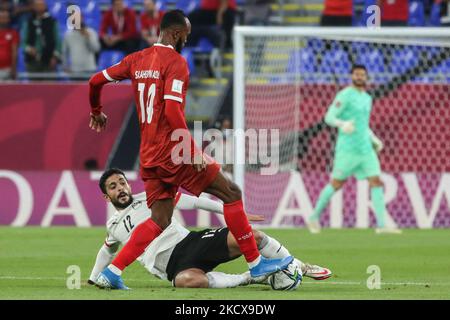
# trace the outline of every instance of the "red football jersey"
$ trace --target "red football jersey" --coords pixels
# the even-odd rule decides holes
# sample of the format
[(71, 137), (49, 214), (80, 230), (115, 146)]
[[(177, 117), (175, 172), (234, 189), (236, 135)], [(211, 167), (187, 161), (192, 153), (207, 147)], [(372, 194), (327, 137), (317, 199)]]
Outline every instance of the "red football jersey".
[(12, 29), (5, 29), (0, 31), (0, 69), (6, 68), (10, 68), (12, 64), (13, 57), (12, 56), (12, 45), (18, 45), (19, 41), (19, 35), (16, 30)]
[(171, 140), (172, 129), (164, 114), (165, 100), (170, 99), (180, 102), (183, 113), (184, 112), (187, 89), (189, 82), (189, 70), (186, 60), (171, 46), (165, 46), (161, 44), (156, 44), (151, 47), (125, 57), (120, 63), (110, 67), (103, 71), (103, 75), (110, 81), (118, 81), (126, 79), (131, 79), (134, 92), (141, 133), (140, 160), (142, 168), (149, 168), (157, 166), (170, 160), (172, 150), (178, 142)]

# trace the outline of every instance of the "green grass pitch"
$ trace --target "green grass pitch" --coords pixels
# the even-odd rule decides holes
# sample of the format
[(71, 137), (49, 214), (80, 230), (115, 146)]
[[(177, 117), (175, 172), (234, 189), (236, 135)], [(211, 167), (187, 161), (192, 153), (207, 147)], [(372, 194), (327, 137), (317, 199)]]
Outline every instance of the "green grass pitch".
[[(425, 230), (408, 229), (401, 235), (376, 235), (373, 230), (358, 230), (354, 229), (338, 230), (325, 229), (320, 235), (312, 235), (303, 229), (266, 229), (266, 233), (276, 238), (286, 246), (292, 254), (301, 260), (329, 267), (334, 273), (333, 277), (324, 281), (305, 280), (297, 290), (289, 292), (276, 292), (265, 286), (259, 285), (227, 289), (187, 289), (173, 288), (169, 282), (160, 280), (149, 274), (136, 262), (124, 272), (124, 282), (134, 290), (128, 292), (100, 290), (85, 284), (105, 235), (104, 228), (20, 228), (0, 227), (0, 299), (188, 299), (212, 299), (216, 300), (237, 299), (252, 299), (265, 300), (290, 299), (450, 299), (450, 230), (443, 229)], [(71, 265), (79, 265), (83, 281), (80, 289), (67, 289), (66, 282), (68, 277), (67, 268)], [(372, 265), (378, 266), (381, 271), (381, 288), (369, 290), (366, 283), (369, 276), (366, 269)], [(221, 266), (216, 270), (233, 273), (245, 272), (246, 268), (245, 261), (241, 258)]]

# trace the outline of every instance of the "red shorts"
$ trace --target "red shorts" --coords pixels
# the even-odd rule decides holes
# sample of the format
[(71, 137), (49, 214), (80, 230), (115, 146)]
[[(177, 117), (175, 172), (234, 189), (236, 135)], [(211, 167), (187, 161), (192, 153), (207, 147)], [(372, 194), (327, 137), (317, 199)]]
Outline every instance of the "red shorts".
[(189, 164), (174, 165), (171, 161), (169, 163), (150, 168), (141, 168), (141, 177), (144, 182), (147, 199), (147, 205), (150, 209), (153, 203), (157, 200), (171, 198), (175, 198), (178, 188), (181, 187), (193, 194), (199, 196), (215, 179), (220, 170), (220, 166), (215, 162), (207, 165), (205, 169), (199, 172), (194, 169), (193, 165)]

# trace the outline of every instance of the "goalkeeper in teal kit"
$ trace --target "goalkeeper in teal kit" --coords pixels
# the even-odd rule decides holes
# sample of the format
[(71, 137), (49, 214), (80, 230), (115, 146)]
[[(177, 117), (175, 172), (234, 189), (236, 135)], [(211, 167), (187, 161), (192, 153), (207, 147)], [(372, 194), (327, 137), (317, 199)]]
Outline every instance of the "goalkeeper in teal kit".
[(325, 117), (325, 121), (328, 125), (338, 128), (338, 136), (335, 149), (335, 154), (331, 181), (321, 192), (315, 207), (313, 215), (307, 220), (307, 226), (312, 233), (320, 233), (320, 217), (330, 200), (333, 194), (341, 188), (349, 177), (354, 176), (359, 180), (368, 179), (372, 204), (375, 213), (377, 224), (377, 233), (400, 233), (399, 229), (386, 228), (385, 223), (386, 209), (383, 189), (383, 185), (380, 179), (381, 170), (377, 154), (383, 147), (381, 140), (377, 138), (369, 126), (370, 114), (372, 107), (372, 97), (366, 92), (367, 70), (363, 65), (357, 65), (352, 68), (351, 74), (353, 85), (347, 87), (339, 92), (336, 96)]

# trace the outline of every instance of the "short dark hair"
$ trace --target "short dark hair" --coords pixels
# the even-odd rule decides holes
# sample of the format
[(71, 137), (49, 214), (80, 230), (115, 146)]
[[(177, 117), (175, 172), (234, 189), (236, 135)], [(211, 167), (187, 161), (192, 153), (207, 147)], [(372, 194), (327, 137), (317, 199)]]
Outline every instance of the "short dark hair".
[(128, 181), (123, 171), (117, 168), (110, 168), (103, 173), (99, 181), (99, 186), (103, 194), (107, 194), (106, 187), (106, 180), (111, 176), (115, 174), (123, 175), (122, 176), (126, 179), (124, 180)]
[(172, 10), (165, 13), (162, 19), (160, 26), (160, 30), (165, 30), (173, 26), (180, 26), (185, 27), (186, 25), (185, 15), (183, 11), (181, 10), (175, 9), (177, 10)]
[(358, 69), (362, 69), (367, 73), (368, 73), (367, 68), (366, 69), (365, 65), (361, 64), (357, 64), (353, 65), (351, 69), (351, 73), (352, 73), (356, 70)]

